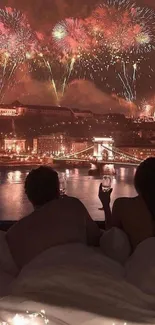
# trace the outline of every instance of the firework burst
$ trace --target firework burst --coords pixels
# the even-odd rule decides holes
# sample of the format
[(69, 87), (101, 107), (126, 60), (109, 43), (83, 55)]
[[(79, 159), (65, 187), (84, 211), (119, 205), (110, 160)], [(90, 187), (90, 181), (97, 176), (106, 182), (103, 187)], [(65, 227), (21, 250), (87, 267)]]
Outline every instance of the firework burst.
[(96, 8), (88, 20), (90, 34), (96, 39), (96, 45), (98, 56), (103, 63), (103, 66), (107, 67), (107, 71), (109, 71), (109, 67), (113, 67), (116, 77), (122, 85), (123, 94), (127, 101), (132, 102), (130, 101), (136, 100), (137, 94), (136, 86), (137, 78), (141, 72), (140, 67), (140, 63), (146, 60), (146, 54), (149, 53), (155, 49), (155, 13), (153, 10), (143, 7), (137, 7), (135, 3), (127, 0), (105, 0), (105, 2)]
[(78, 19), (69, 18), (57, 24), (54, 28), (52, 34), (53, 39), (57, 49), (66, 53), (73, 54), (79, 54), (82, 52), (80, 51), (85, 51), (90, 50), (91, 44), (91, 39), (88, 34), (86, 30), (85, 25), (83, 21)]
[(15, 9), (10, 8), (0, 9), (0, 47), (1, 69), (1, 82), (0, 93), (5, 90), (5, 87), (8, 87), (13, 81), (13, 77), (15, 72), (17, 68), (21, 67), (25, 62), (29, 62), (34, 59), (37, 52), (37, 48), (38, 42), (37, 35), (33, 32), (25, 15), (19, 11)]
[(129, 1), (124, 0), (120, 0), (112, 1), (110, 0), (99, 6), (93, 13), (92, 18), (94, 19), (93, 30), (95, 30), (99, 37), (100, 43), (98, 44), (105, 47), (114, 53), (122, 53), (126, 52), (130, 54), (135, 53), (142, 53), (151, 51), (155, 46), (155, 14), (153, 10), (146, 8), (142, 8), (138, 7), (133, 3)]
[(36, 35), (32, 30), (29, 24), (25, 15), (19, 11), (16, 10), (11, 8), (5, 8), (5, 10), (0, 10), (0, 52), (9, 58), (16, 60), (20, 62), (24, 61), (26, 59), (30, 59), (35, 53), (37, 49), (37, 39)]

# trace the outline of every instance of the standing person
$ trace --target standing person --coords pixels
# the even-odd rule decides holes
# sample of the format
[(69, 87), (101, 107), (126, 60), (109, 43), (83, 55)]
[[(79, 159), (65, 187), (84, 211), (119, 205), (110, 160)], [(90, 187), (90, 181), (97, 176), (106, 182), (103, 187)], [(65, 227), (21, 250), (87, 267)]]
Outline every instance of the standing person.
[(112, 192), (112, 188), (107, 192), (102, 191), (102, 184), (100, 184), (99, 191), (99, 198), (103, 206), (103, 209), (105, 213), (105, 226), (107, 230), (113, 227), (117, 227), (123, 230), (127, 234), (133, 249), (134, 250), (139, 243), (146, 239), (155, 235), (155, 157), (149, 158), (142, 162), (137, 169), (134, 179), (134, 185), (137, 192), (138, 196), (131, 198), (123, 197), (117, 199), (114, 203), (112, 211), (111, 212), (110, 205), (110, 197)]

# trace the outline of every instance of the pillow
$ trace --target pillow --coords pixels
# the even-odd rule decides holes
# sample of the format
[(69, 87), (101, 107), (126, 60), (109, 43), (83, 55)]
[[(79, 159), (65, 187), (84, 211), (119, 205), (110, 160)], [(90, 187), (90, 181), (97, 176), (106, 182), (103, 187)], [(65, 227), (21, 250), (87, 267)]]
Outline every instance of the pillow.
[(6, 238), (6, 233), (4, 231), (0, 231), (0, 271), (2, 271), (6, 272), (11, 275), (15, 275), (14, 276), (18, 273), (18, 270), (12, 256), (7, 243)]
[(122, 264), (124, 264), (130, 255), (131, 253), (131, 248), (129, 240), (127, 236), (123, 231), (118, 228), (115, 228), (115, 227), (107, 231), (105, 231), (100, 240), (100, 247), (103, 253), (110, 258)]
[(9, 294), (10, 292), (10, 286), (11, 282), (16, 278), (13, 275), (9, 274), (6, 272), (2, 270), (1, 271), (1, 266), (0, 268), (0, 297), (3, 297), (5, 294), (5, 296)]
[(154, 295), (155, 295), (155, 238), (151, 237), (139, 244), (134, 252), (127, 262), (125, 266), (126, 280), (134, 285), (138, 287), (143, 291), (149, 294)]

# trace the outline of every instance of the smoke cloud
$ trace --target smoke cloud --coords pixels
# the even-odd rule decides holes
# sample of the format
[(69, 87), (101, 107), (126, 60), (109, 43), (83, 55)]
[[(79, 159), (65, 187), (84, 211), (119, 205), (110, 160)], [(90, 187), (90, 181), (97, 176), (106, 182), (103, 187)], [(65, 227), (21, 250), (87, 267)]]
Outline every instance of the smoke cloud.
[(17, 100), (22, 103), (24, 104), (35, 105), (56, 105), (56, 102), (57, 104), (56, 98), (52, 84), (49, 82), (41, 82), (35, 79), (32, 79), (28, 71), (22, 72), (18, 71), (16, 74), (16, 79), (17, 81), (12, 89), (8, 88), (3, 99), (4, 104), (5, 103), (11, 103)]
[[(45, 105), (54, 106), (60, 105), (65, 107), (76, 108), (83, 110), (85, 109), (90, 110), (95, 113), (120, 113), (124, 114), (128, 116), (135, 115), (136, 111), (136, 106), (132, 103), (128, 103), (124, 100), (113, 95), (113, 96), (108, 95), (96, 87), (92, 82), (84, 80), (75, 80), (70, 83), (67, 87), (65, 92), (63, 96), (58, 91), (59, 97), (59, 103), (54, 90), (51, 82), (41, 82), (31, 78), (30, 74), (27, 72), (25, 72), (25, 77), (22, 76), (23, 72), (18, 71), (16, 75), (16, 80), (19, 80), (12, 89), (13, 90), (8, 89), (5, 93), (4, 97), (3, 102), (7, 103), (11, 103), (17, 100), (23, 104), (43, 106)], [(20, 78), (20, 73), (22, 77)]]
[(132, 106), (128, 104), (124, 101), (116, 97), (114, 98), (111, 96), (104, 93), (95, 86), (92, 82), (83, 80), (76, 80), (72, 82), (71, 82), (67, 88), (65, 93), (61, 100), (61, 104), (62, 106), (66, 106), (72, 108), (87, 109), (91, 110), (95, 113), (121, 113), (127, 115), (134, 115), (136, 111), (133, 111), (133, 104)]

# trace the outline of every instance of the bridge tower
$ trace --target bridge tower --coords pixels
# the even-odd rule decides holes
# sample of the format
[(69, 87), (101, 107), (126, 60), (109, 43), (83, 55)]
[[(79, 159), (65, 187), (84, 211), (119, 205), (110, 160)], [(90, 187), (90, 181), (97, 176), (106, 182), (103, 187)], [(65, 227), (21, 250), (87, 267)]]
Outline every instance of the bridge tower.
[(109, 161), (114, 159), (113, 152), (112, 153), (113, 145), (114, 141), (113, 138), (109, 137), (110, 138), (104, 137), (94, 137), (93, 141), (94, 143), (94, 158), (95, 156), (98, 161), (104, 160)]

